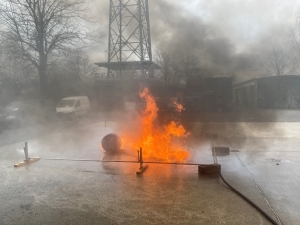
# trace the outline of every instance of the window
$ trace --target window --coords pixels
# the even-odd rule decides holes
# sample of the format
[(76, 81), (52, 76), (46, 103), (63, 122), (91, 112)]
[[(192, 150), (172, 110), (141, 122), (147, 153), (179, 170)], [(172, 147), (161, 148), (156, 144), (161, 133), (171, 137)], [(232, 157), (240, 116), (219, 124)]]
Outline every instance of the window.
[(74, 100), (61, 100), (58, 105), (57, 107), (73, 107), (75, 102)]
[(75, 107), (77, 107), (75, 108), (80, 107), (80, 101), (77, 101)]

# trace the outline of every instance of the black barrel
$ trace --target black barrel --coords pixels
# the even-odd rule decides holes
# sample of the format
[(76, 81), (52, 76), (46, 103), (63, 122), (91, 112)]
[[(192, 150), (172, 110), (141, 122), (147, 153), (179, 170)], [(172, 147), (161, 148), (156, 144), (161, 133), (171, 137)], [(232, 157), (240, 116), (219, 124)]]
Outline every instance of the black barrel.
[(121, 147), (121, 138), (117, 135), (113, 133), (106, 135), (102, 140), (102, 142), (101, 142), (103, 150), (108, 154), (113, 154), (119, 151)]

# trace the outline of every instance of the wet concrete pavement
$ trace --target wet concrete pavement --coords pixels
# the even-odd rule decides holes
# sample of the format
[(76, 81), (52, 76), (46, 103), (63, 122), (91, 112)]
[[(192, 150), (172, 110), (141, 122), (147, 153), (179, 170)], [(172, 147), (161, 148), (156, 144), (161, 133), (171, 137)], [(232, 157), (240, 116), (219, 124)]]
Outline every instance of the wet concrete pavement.
[[(0, 197), (1, 201), (0, 210), (0, 224), (270, 224), (259, 212), (226, 187), (220, 179), (216, 177), (198, 176), (197, 166), (151, 165), (142, 177), (138, 177), (134, 174), (138, 169), (138, 164), (120, 164), (64, 160), (60, 161), (47, 159), (55, 158), (74, 159), (92, 159), (99, 160), (102, 156), (99, 145), (103, 136), (116, 130), (115, 123), (107, 123), (105, 128), (103, 123), (99, 123), (72, 130), (53, 133), (29, 140), (30, 156), (41, 156), (41, 161), (17, 169), (12, 166), (23, 158), (22, 148), (25, 144), (21, 143), (0, 147)], [(279, 217), (284, 224), (300, 224), (300, 191), (300, 177), (298, 173), (300, 166), (300, 152), (297, 147), (299, 142), (297, 138), (288, 136), (276, 137), (258, 137), (254, 135), (246, 137), (247, 132), (237, 133), (241, 135), (223, 135), (219, 133), (219, 138), (214, 140), (215, 145), (230, 147), (232, 151), (229, 156), (218, 157), (219, 162), (222, 166), (222, 173), (227, 181), (261, 207), (275, 220)], [(188, 146), (192, 154), (192, 162), (203, 163), (212, 163), (210, 143), (201, 133), (199, 127), (199, 134)], [(126, 152), (113, 159), (122, 160), (137, 160), (136, 152)], [(203, 125), (211, 133), (220, 131), (221, 124)], [(255, 126), (255, 124), (246, 124), (245, 126)]]

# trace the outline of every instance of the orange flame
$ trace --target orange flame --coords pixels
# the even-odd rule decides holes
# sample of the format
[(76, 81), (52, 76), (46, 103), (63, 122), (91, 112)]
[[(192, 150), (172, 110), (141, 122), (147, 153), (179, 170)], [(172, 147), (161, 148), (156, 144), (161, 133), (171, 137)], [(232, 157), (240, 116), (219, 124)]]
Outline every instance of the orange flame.
[(140, 95), (141, 98), (146, 101), (146, 107), (142, 114), (136, 134), (132, 133), (127, 129), (123, 130), (122, 135), (122, 144), (124, 148), (128, 148), (138, 150), (141, 146), (143, 149), (143, 155), (144, 159), (156, 160), (172, 162), (182, 162), (189, 157), (189, 153), (184, 147), (184, 143), (186, 138), (189, 134), (182, 125), (178, 125), (173, 121), (167, 125), (160, 127), (154, 123), (157, 116), (158, 109), (154, 99), (149, 92), (148, 88), (144, 88)]
[(175, 98), (170, 99), (172, 100), (172, 102), (176, 107), (175, 111), (179, 112), (180, 113), (184, 110), (185, 110), (182, 104), (178, 103)]

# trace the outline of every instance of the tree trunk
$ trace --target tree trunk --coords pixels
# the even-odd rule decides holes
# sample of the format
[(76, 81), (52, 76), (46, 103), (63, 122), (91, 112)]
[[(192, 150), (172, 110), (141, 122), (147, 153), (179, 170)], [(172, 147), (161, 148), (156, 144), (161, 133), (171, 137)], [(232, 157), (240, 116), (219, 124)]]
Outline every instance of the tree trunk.
[(38, 69), (39, 71), (40, 88), (41, 93), (45, 93), (47, 84), (47, 59), (44, 55), (40, 56), (40, 64)]

